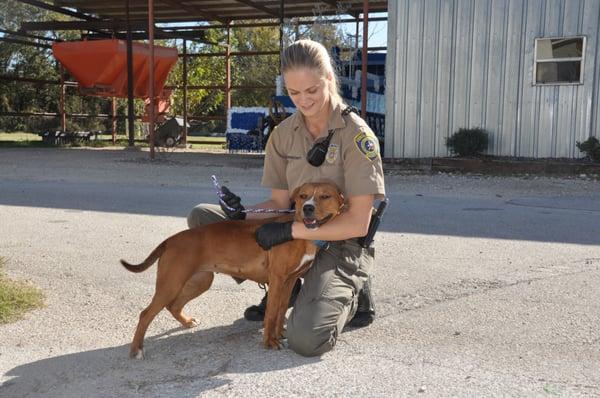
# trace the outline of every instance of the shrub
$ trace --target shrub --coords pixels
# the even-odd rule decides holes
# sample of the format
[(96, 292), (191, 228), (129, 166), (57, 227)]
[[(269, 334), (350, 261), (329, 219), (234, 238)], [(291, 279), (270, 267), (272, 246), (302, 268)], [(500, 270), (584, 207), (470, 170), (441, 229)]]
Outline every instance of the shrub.
[(585, 153), (588, 158), (595, 162), (600, 162), (600, 141), (595, 137), (590, 137), (585, 141), (581, 142), (577, 141), (576, 144), (577, 148), (582, 152)]
[(465, 128), (461, 128), (446, 140), (446, 145), (452, 153), (454, 153), (461, 157), (468, 156), (475, 156), (486, 150), (488, 146), (488, 134), (484, 129), (478, 128), (467, 129)]

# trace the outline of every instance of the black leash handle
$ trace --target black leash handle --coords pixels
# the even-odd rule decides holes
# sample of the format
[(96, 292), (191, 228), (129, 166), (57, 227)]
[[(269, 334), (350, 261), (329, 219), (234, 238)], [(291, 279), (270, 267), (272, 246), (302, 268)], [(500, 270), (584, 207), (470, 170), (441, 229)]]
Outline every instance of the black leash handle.
[(371, 244), (378, 229), (387, 206), (389, 201), (388, 198), (384, 198), (379, 204), (376, 211), (374, 215), (372, 216), (367, 234), (363, 237), (359, 239), (359, 244), (364, 248), (368, 248)]

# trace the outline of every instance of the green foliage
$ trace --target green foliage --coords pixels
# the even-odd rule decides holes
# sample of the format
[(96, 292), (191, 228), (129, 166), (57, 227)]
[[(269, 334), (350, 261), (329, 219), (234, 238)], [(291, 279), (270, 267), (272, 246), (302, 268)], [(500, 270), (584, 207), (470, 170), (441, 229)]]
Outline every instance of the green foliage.
[[(49, 49), (4, 42), (0, 42), (0, 74), (28, 78), (51, 80), (59, 80), (59, 66)], [(31, 113), (59, 113), (59, 86), (55, 84), (46, 84), (1, 80), (0, 85), (0, 112)], [(69, 17), (12, 0), (0, 2), (0, 26), (13, 31), (19, 30), (22, 21), (58, 20), (69, 20)], [(0, 117), (0, 131), (27, 131), (38, 133), (47, 130), (57, 130), (61, 127), (59, 118), (38, 116), (16, 117)], [(71, 88), (67, 88), (65, 107), (67, 113), (110, 113), (111, 105), (105, 98), (81, 97)], [(110, 122), (105, 119), (74, 119), (68, 118), (68, 130), (108, 130)], [(35, 35), (66, 40), (75, 38), (78, 32), (49, 32), (37, 31)], [(16, 35), (14, 39), (29, 40)], [(50, 42), (40, 41), (46, 45)]]
[(484, 129), (478, 128), (467, 129), (465, 128), (460, 128), (458, 132), (454, 133), (453, 135), (446, 139), (446, 145), (452, 153), (454, 153), (461, 157), (476, 156), (487, 150), (488, 144), (488, 134)]
[[(248, 56), (237, 55), (231, 57), (231, 86), (274, 86), (276, 77), (279, 72), (279, 55), (270, 55)], [(257, 51), (277, 51), (279, 47), (279, 29), (274, 27), (238, 28), (231, 28), (230, 44), (232, 52)], [(188, 85), (225, 85), (225, 57), (189, 57), (188, 62)], [(188, 114), (193, 115), (225, 115), (225, 94), (223, 90), (207, 89), (188, 90)], [(318, 29), (314, 26), (303, 31), (287, 26), (284, 31), (284, 46), (300, 38), (327, 39), (322, 41), (327, 46), (340, 45), (349, 46), (350, 44), (341, 31), (331, 24), (321, 24)], [(231, 91), (232, 106), (269, 106), (275, 88), (256, 89), (235, 89)], [(225, 52), (226, 30), (206, 30), (207, 39), (220, 45), (188, 42), (187, 53)], [(179, 115), (183, 115), (183, 90), (175, 90), (171, 98), (171, 113)], [(180, 59), (169, 78), (168, 84), (183, 84), (183, 63)], [(209, 121), (202, 124), (202, 131), (223, 132), (225, 127), (222, 121)], [(178, 51), (182, 53), (182, 48), (180, 44)], [(249, 23), (258, 21), (244, 21)]]
[[(43, 305), (43, 294), (37, 289), (24, 282), (19, 282), (10, 280), (0, 273), (0, 325), (18, 320), (27, 312)], [(0, 257), (0, 271), (1, 271), (5, 261)]]
[(595, 137), (589, 137), (586, 141), (580, 142), (577, 141), (576, 144), (577, 148), (582, 152), (591, 160), (595, 162), (600, 162), (600, 141)]

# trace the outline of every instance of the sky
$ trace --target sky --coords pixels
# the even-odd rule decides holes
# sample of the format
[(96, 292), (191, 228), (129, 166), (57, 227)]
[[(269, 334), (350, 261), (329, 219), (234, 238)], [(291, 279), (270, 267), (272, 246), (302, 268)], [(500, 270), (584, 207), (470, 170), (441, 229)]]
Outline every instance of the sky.
[[(368, 28), (369, 30), (369, 47), (387, 47), (387, 21), (379, 21), (377, 22), (369, 22)], [(346, 24), (342, 24), (344, 30), (353, 35), (354, 35), (356, 28), (356, 23), (348, 23)], [(368, 15), (372, 18), (377, 17), (386, 17), (388, 13), (374, 13)], [(362, 37), (362, 24), (360, 24), (359, 29), (360, 31), (359, 33)], [(362, 42), (358, 44), (362, 47)]]
[(379, 47), (383, 47), (387, 46), (387, 20), (382, 22), (374, 22), (369, 24), (369, 35), (373, 35), (369, 37), (369, 46)]
[[(376, 22), (369, 22), (369, 47), (387, 47), (387, 21), (378, 21)], [(350, 34), (354, 35), (356, 31), (356, 23), (346, 23), (344, 24), (340, 24), (345, 31)], [(369, 14), (370, 18), (382, 17), (386, 17), (388, 13), (382, 12), (378, 13)], [(359, 33), (362, 37), (362, 22), (359, 26)], [(362, 46), (362, 40), (359, 44), (359, 46)]]

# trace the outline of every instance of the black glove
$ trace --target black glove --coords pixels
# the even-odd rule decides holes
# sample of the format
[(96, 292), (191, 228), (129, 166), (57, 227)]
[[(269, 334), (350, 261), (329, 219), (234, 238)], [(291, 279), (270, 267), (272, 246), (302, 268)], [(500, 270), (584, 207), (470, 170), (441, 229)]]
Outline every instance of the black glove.
[(246, 218), (246, 214), (247, 213), (243, 212), (244, 208), (241, 204), (241, 198), (233, 193), (226, 187), (222, 185), (221, 191), (223, 195), (219, 203), (222, 209), (225, 213), (229, 219), (236, 220), (242, 220)]
[(292, 226), (293, 222), (280, 223), (278, 222), (273, 222), (262, 225), (255, 231), (255, 238), (258, 244), (265, 250), (270, 250), (274, 246), (293, 240), (292, 233)]

